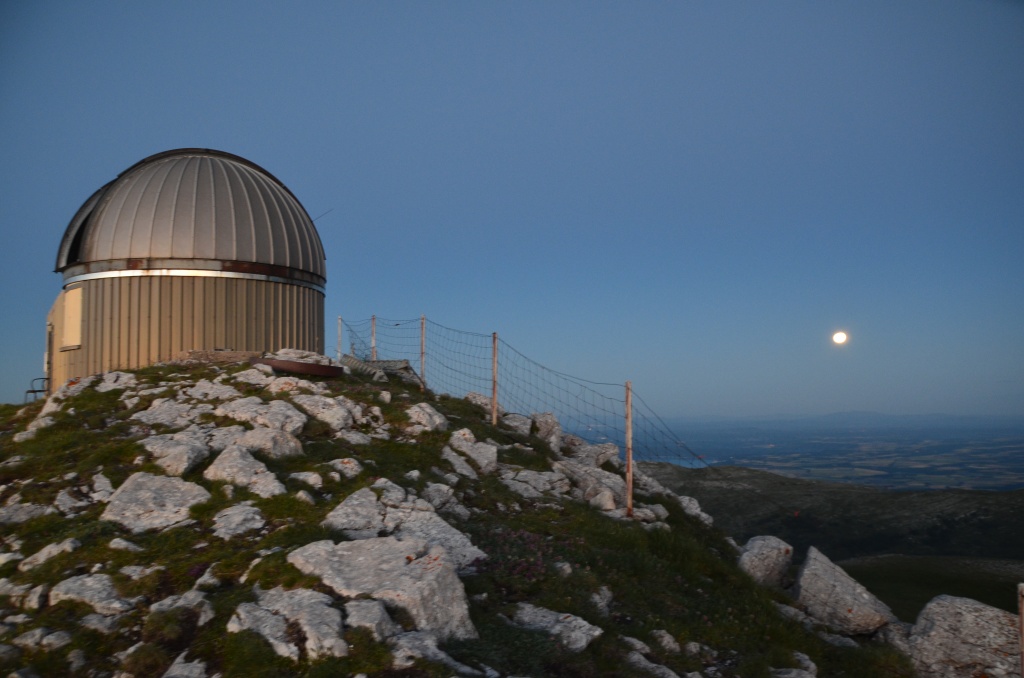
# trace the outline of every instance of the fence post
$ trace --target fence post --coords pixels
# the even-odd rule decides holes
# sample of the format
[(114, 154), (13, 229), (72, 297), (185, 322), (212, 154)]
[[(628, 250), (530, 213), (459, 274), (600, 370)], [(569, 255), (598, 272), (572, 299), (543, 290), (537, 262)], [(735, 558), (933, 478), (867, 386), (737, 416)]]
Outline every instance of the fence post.
[(340, 364), (342, 353), (342, 331), (343, 329), (342, 316), (339, 315), (337, 318), (337, 352), (336, 359)]
[(625, 428), (626, 464), (626, 502), (627, 516), (633, 517), (633, 458), (632, 437), (633, 433), (632, 428), (632, 396), (631, 381), (627, 381), (625, 385), (626, 392), (625, 399), (625, 413), (626, 417)]
[(1024, 678), (1024, 583), (1019, 583), (1017, 588), (1018, 594), (1019, 629), (1021, 672), (1021, 678)]
[(372, 314), (371, 319), (371, 361), (377, 361), (376, 338), (376, 316)]
[(495, 331), (492, 335), (492, 387), (491, 410), (491, 425), (497, 427), (498, 395), (498, 335)]
[(426, 330), (425, 315), (421, 315), (421, 326), (420, 349), (420, 356), (421, 368), (420, 372), (421, 378), (421, 387), (425, 392), (427, 388), (426, 384), (425, 365), (425, 334)]

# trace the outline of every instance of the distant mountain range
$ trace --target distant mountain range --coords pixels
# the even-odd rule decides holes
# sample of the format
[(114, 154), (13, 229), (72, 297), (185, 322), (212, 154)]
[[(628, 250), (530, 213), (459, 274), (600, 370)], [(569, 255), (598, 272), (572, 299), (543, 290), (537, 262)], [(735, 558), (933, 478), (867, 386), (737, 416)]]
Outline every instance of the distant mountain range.
[(937, 413), (913, 415), (893, 415), (869, 411), (849, 411), (812, 416), (786, 415), (755, 417), (678, 417), (665, 420), (670, 426), (692, 428), (696, 427), (723, 428), (746, 427), (800, 429), (838, 428), (883, 429), (901, 428), (910, 429), (976, 429), (993, 429), (1024, 430), (1024, 416), (994, 416), (960, 415)]

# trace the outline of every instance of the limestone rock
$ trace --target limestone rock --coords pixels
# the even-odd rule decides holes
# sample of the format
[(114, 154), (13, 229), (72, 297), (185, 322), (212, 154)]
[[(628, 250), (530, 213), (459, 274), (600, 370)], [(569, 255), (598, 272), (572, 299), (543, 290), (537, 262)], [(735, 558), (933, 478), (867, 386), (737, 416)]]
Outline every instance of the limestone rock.
[(170, 596), (153, 604), (150, 608), (150, 612), (164, 611), (176, 608), (186, 608), (194, 610), (198, 613), (197, 625), (203, 626), (214, 618), (214, 608), (206, 598), (204, 593), (193, 588), (183, 594)]
[(373, 438), (368, 435), (358, 431), (348, 430), (343, 431), (339, 431), (336, 437), (353, 445), (366, 445), (372, 442)]
[[(474, 392), (468, 392), (464, 399), (469, 402), (481, 408), (486, 412), (488, 417), (490, 415), (492, 404), (491, 398), (482, 394)], [(498, 416), (500, 417), (504, 415), (505, 411), (499, 404), (497, 410)]]
[(679, 678), (678, 674), (670, 669), (660, 664), (656, 664), (645, 658), (641, 652), (634, 650), (627, 655), (626, 659), (626, 663), (657, 678)]
[(412, 406), (405, 411), (412, 424), (422, 427), (421, 430), (430, 431), (445, 431), (448, 427), (448, 420), (432, 406), (428, 403), (424, 402)]
[(161, 678), (207, 678), (206, 663), (198, 659), (192, 662), (186, 662), (187, 651), (179, 654), (168, 669)]
[(0, 596), (7, 596), (13, 604), (20, 606), (22, 605), (31, 588), (31, 584), (24, 584), (20, 585), (12, 582), (3, 577), (0, 581)]
[(89, 496), (92, 501), (103, 503), (109, 502), (110, 498), (114, 493), (114, 489), (109, 479), (101, 473), (94, 474), (92, 485), (92, 491)]
[(739, 557), (738, 566), (760, 584), (766, 586), (781, 587), (784, 576), (792, 562), (793, 549), (790, 545), (774, 536), (756, 536), (748, 540)]
[(579, 652), (586, 648), (591, 642), (603, 634), (603, 630), (574, 615), (554, 611), (527, 603), (519, 602), (512, 619), (515, 624), (528, 628), (543, 631), (557, 637), (561, 645), (572, 652)]
[(940, 595), (929, 602), (921, 612), (911, 632), (909, 640), (910, 654), (919, 676), (923, 678), (968, 678), (981, 675), (1017, 676), (1020, 670), (1020, 652), (1017, 616), (971, 599)]
[(578, 488), (582, 499), (588, 502), (595, 498), (609, 495), (614, 506), (621, 507), (625, 506), (625, 482), (622, 477), (595, 467), (566, 459), (551, 463), (553, 470), (561, 473), (571, 480), (572, 484)]
[(553, 413), (547, 412), (545, 413), (536, 413), (532, 414), (532, 421), (537, 429), (537, 436), (547, 444), (555, 454), (560, 454), (562, 445), (562, 430), (559, 422)]
[(175, 478), (139, 472), (132, 475), (115, 491), (100, 519), (116, 522), (136, 534), (150, 530), (167, 528), (189, 520), (189, 507), (208, 501), (212, 495), (199, 485)]
[(449, 446), (454, 450), (464, 455), (474, 462), (481, 473), (487, 474), (494, 472), (497, 468), (497, 446), (486, 443), (477, 442), (471, 430), (466, 427), (453, 433), (449, 441)]
[(203, 473), (203, 477), (209, 480), (222, 480), (237, 486), (245, 488), (261, 497), (266, 498), (286, 493), (286, 488), (264, 464), (253, 457), (250, 453), (240, 446), (234, 445), (225, 449)]
[(384, 530), (384, 508), (378, 501), (377, 496), (370, 488), (363, 488), (347, 496), (338, 506), (329, 513), (321, 524), (328, 528), (342, 531), (349, 539), (366, 539), (376, 537)]
[(108, 547), (117, 550), (122, 550), (136, 552), (140, 552), (144, 550), (135, 544), (121, 538), (114, 538), (109, 542)]
[(807, 609), (810, 615), (838, 632), (848, 635), (870, 634), (886, 624), (896, 620), (890, 609), (815, 548), (811, 547), (798, 576), (795, 588), (797, 601)]
[(252, 368), (237, 373), (231, 376), (234, 381), (248, 384), (263, 387), (270, 383), (274, 377), (267, 374), (259, 369)]
[(447, 444), (442, 450), (442, 459), (450, 463), (457, 474), (474, 480), (478, 480), (478, 475), (471, 465), (461, 456), (454, 452)]
[(378, 642), (403, 632), (401, 627), (392, 620), (381, 600), (361, 599), (355, 599), (345, 603), (346, 625), (351, 628), (367, 628)]
[(262, 529), (265, 525), (265, 521), (259, 509), (253, 506), (239, 504), (222, 510), (214, 516), (214, 535), (227, 540), (246, 532)]
[(319, 473), (313, 472), (296, 472), (289, 474), (289, 478), (297, 480), (306, 484), (315, 489), (321, 489), (323, 485), (323, 478)]
[(329, 513), (322, 524), (328, 528), (342, 530), (350, 539), (368, 539), (383, 534), (391, 534), (402, 539), (413, 537), (424, 540), (429, 544), (442, 546), (458, 570), (462, 570), (475, 561), (486, 557), (485, 553), (473, 545), (467, 536), (447, 523), (426, 500), (406, 501), (406, 493), (402, 488), (384, 479), (380, 479), (374, 487), (383, 490), (381, 498), (370, 488), (363, 488), (351, 494)]
[(350, 428), (355, 422), (352, 412), (338, 400), (319, 395), (293, 395), (292, 400), (311, 416), (325, 423), (334, 431)]
[(444, 548), (457, 570), (462, 571), (478, 560), (486, 559), (488, 555), (475, 546), (465, 534), (453, 527), (433, 510), (419, 510), (406, 506), (387, 508), (385, 516), (385, 527), (395, 536), (401, 539), (419, 538), (431, 545), (438, 545)]
[(392, 666), (396, 669), (402, 669), (412, 667), (416, 659), (420, 658), (445, 665), (460, 675), (469, 676), (482, 676), (481, 672), (458, 662), (438, 647), (438, 638), (431, 633), (420, 631), (397, 634), (387, 640), (392, 650), (393, 660)]
[(266, 427), (257, 427), (246, 432), (237, 438), (233, 443), (252, 453), (259, 453), (269, 459), (280, 459), (297, 457), (304, 455), (301, 443), (294, 435), (285, 431)]
[(566, 456), (579, 463), (595, 467), (599, 467), (611, 460), (619, 458), (620, 452), (619, 447), (613, 443), (606, 443), (593, 445), (580, 441), (583, 444), (568, 445), (563, 442), (563, 450)]
[(289, 641), (287, 630), (287, 621), (284, 617), (253, 603), (241, 603), (227, 623), (227, 632), (236, 633), (246, 630), (250, 630), (264, 637), (271, 646), (276, 654), (298, 662), (300, 656), (298, 647)]
[(286, 590), (280, 587), (267, 591), (257, 591), (260, 606), (282, 616), (299, 626), (306, 638), (304, 646), (307, 656), (312, 660), (328, 656), (343, 657), (348, 655), (348, 647), (342, 636), (343, 629), (341, 612), (332, 606), (333, 601), (330, 596), (313, 590), (303, 589)]
[(44, 563), (48, 560), (63, 553), (71, 553), (82, 545), (77, 539), (69, 538), (61, 542), (52, 544), (45, 547), (31, 556), (21, 561), (18, 566), (18, 571), (25, 572), (34, 568)]
[(327, 389), (323, 384), (316, 383), (294, 376), (279, 376), (271, 380), (265, 387), (268, 392), (273, 393), (293, 393), (300, 390), (308, 391), (318, 395), (322, 395), (327, 393)]
[(58, 511), (50, 506), (22, 503), (15, 503), (0, 508), (0, 524), (19, 524), (38, 517), (52, 514)]
[(70, 517), (76, 515), (79, 510), (89, 507), (92, 502), (84, 498), (80, 498), (74, 490), (67, 488), (60, 490), (53, 504), (60, 512)]
[(700, 507), (699, 503), (695, 498), (684, 496), (675, 496), (676, 501), (684, 511), (686, 513), (698, 519), (706, 525), (711, 526), (713, 523), (713, 518), (709, 515), (703, 512)]
[(182, 429), (190, 426), (201, 413), (213, 411), (213, 406), (205, 404), (193, 405), (181, 403), (169, 398), (158, 398), (153, 401), (148, 409), (133, 414), (131, 418), (146, 424), (163, 426), (172, 429)]
[(293, 435), (299, 435), (306, 423), (307, 417), (289, 403), (281, 400), (274, 400), (266, 403), (258, 397), (253, 396), (229, 401), (221, 405), (214, 410), (214, 414), (259, 426), (285, 431)]
[(112, 371), (101, 375), (101, 382), (94, 387), (97, 392), (107, 392), (112, 390), (134, 388), (137, 386), (137, 380), (134, 374), (117, 371)]
[(430, 546), (424, 540), (412, 539), (401, 541), (392, 536), (335, 544), (328, 540), (311, 543), (290, 553), (286, 560), (304, 573), (315, 575), (342, 596), (355, 597), (365, 594), (406, 610), (418, 629), (433, 632), (442, 640), (475, 638), (477, 633), (470, 619), (465, 591), (451, 560), (442, 547)]
[(193, 386), (182, 390), (182, 395), (188, 398), (207, 401), (210, 400), (229, 400), (239, 398), (243, 395), (234, 388), (228, 385), (221, 383), (216, 383), (205, 379), (202, 379)]
[(103, 574), (78, 575), (62, 581), (53, 587), (49, 594), (49, 605), (54, 605), (64, 600), (84, 603), (90, 606), (99, 614), (109, 616), (129, 611), (137, 604), (138, 599), (130, 600), (122, 598), (117, 591), (110, 576)]
[(194, 468), (209, 456), (209, 449), (206, 443), (206, 433), (192, 424), (189, 428), (176, 433), (151, 436), (141, 441), (144, 448), (154, 456), (156, 463), (170, 475), (181, 476)]
[(359, 475), (363, 470), (363, 466), (356, 459), (351, 458), (335, 459), (326, 464), (348, 479), (352, 479)]
[(207, 439), (207, 444), (210, 450), (216, 452), (222, 451), (231, 445), (236, 443), (238, 439), (248, 432), (246, 428), (240, 425), (233, 425), (231, 426), (223, 426), (214, 428), (208, 432)]
[(679, 654), (681, 651), (681, 647), (675, 638), (665, 630), (661, 629), (650, 632), (651, 636), (660, 647), (664, 651), (670, 654)]
[(524, 415), (518, 414), (507, 414), (500, 419), (502, 423), (516, 433), (525, 436), (530, 434), (532, 427), (532, 420)]

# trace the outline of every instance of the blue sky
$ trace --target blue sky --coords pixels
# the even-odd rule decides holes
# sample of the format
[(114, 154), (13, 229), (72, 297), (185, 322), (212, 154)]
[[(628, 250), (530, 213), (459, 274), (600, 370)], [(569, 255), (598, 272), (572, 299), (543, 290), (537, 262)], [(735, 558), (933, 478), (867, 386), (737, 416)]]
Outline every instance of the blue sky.
[[(422, 314), (450, 328), (494, 332), (532, 360), (594, 381), (632, 382), (638, 394), (662, 416), (816, 414), (839, 411), (1024, 415), (1024, 3), (992, 0), (734, 3), (592, 2), (275, 2), (73, 3), (44, 1), (0, 2), (0, 289), (5, 290), (0, 401), (19, 402), (30, 378), (41, 375), (45, 316), (62, 283), (52, 269), (61, 235), (77, 208), (93, 191), (147, 155), (176, 147), (209, 147), (245, 156), (283, 180), (316, 220), (328, 255), (327, 316), (413, 318)], [(847, 346), (830, 344), (836, 328), (850, 332)]]

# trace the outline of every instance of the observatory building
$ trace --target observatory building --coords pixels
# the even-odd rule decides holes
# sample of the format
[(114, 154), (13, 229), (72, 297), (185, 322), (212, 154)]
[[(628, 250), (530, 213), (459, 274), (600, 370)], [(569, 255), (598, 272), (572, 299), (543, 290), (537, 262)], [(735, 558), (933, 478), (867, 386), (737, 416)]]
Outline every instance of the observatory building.
[(280, 181), (258, 165), (235, 155), (207, 149), (180, 149), (157, 154), (142, 160), (96, 191), (74, 215), (60, 243), (55, 270), (64, 276), (63, 288), (48, 315), (46, 364), (48, 387), (51, 392), (68, 380), (115, 369), (140, 368), (192, 350), (275, 351), (285, 347), (324, 352), (324, 288), (326, 281), (325, 255), (317, 230), (301, 203)]

